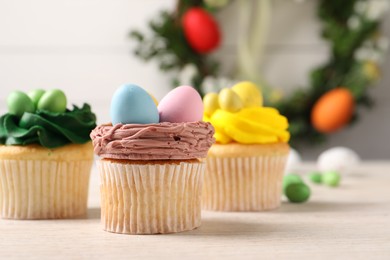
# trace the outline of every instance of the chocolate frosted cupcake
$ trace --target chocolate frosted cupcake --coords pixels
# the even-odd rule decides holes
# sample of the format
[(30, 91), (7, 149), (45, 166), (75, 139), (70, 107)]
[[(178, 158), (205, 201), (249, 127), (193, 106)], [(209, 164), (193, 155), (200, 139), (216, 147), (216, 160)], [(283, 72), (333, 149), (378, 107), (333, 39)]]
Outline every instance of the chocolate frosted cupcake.
[[(102, 222), (106, 231), (129, 234), (142, 234), (169, 233), (190, 230), (200, 226), (201, 220), (201, 193), (205, 163), (201, 160), (207, 156), (207, 152), (214, 141), (213, 136), (214, 130), (210, 123), (200, 121), (203, 109), (200, 97), (195, 90), (189, 87), (180, 87), (172, 91), (161, 101), (158, 112), (156, 106), (147, 92), (135, 85), (124, 85), (114, 94), (111, 114), (114, 125), (108, 124), (96, 127), (91, 134), (95, 151), (102, 159), (97, 162), (100, 174), (100, 181), (102, 216)], [(116, 110), (120, 111), (125, 104), (131, 104), (132, 115), (115, 115)], [(182, 113), (185, 109), (177, 110), (172, 108), (185, 104), (192, 109)], [(172, 115), (171, 108), (181, 114)], [(145, 117), (136, 114), (141, 110)], [(168, 118), (171, 122), (161, 121)], [(157, 119), (151, 114), (157, 114)], [(127, 116), (132, 118), (122, 119)]]
[(71, 110), (66, 110), (66, 98), (62, 91), (58, 90), (45, 91), (38, 90), (29, 93), (29, 96), (19, 91), (12, 92), (7, 99), (9, 112), (0, 118), (0, 214), (1, 218), (18, 219), (46, 219), (69, 218), (86, 214), (89, 178), (93, 157), (93, 150), (89, 137), (89, 133), (95, 126), (95, 115), (91, 112), (90, 107), (86, 104), (81, 108), (75, 107)]

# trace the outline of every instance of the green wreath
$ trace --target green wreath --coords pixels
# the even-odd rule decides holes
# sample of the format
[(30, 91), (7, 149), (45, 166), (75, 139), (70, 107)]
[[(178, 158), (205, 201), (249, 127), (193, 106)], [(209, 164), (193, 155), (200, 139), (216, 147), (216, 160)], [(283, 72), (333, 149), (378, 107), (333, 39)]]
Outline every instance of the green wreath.
[[(311, 143), (319, 143), (326, 139), (327, 131), (321, 131), (312, 125), (312, 109), (324, 95), (333, 89), (342, 86), (350, 92), (353, 97), (355, 106), (351, 113), (351, 119), (344, 123), (351, 124), (358, 119), (358, 113), (357, 106), (371, 107), (373, 102), (368, 93), (369, 87), (380, 77), (379, 60), (386, 48), (387, 43), (380, 31), (381, 22), (388, 5), (387, 0), (318, 0), (318, 8), (317, 13), (322, 25), (321, 36), (329, 42), (331, 50), (328, 61), (310, 72), (310, 85), (305, 88), (299, 88), (290, 95), (282, 98), (274, 98), (277, 91), (255, 74), (255, 64), (251, 67), (239, 69), (236, 79), (251, 80), (262, 86), (266, 105), (278, 108), (282, 114), (288, 118), (290, 125), (291, 141), (293, 145), (303, 141)], [(188, 36), (186, 25), (183, 21), (190, 10), (201, 9), (210, 14), (215, 13), (231, 1), (227, 0), (179, 0), (174, 11), (162, 11), (158, 19), (149, 22), (149, 28), (152, 33), (149, 37), (137, 30), (131, 32), (131, 37), (138, 42), (134, 54), (146, 61), (153, 59), (159, 60), (159, 66), (162, 71), (175, 71), (177, 75), (190, 64), (194, 69), (191, 78), (191, 83), (203, 97), (205, 93), (204, 87), (207, 80), (218, 78), (219, 63), (207, 54), (218, 45), (218, 37), (205, 48), (199, 47), (191, 40), (199, 41)], [(266, 11), (272, 0), (261, 0), (256, 3), (258, 14), (252, 22), (261, 26), (261, 20), (267, 15)], [(247, 47), (242, 49), (243, 63), (251, 57)], [(241, 2), (242, 10), (249, 10), (249, 0), (236, 0)], [(252, 40), (252, 44), (260, 45), (262, 37), (258, 35)], [(172, 82), (173, 87), (187, 82), (181, 82), (178, 76)], [(193, 34), (198, 35), (200, 30), (208, 27), (201, 23)], [(206, 32), (205, 43), (210, 37), (210, 32)]]

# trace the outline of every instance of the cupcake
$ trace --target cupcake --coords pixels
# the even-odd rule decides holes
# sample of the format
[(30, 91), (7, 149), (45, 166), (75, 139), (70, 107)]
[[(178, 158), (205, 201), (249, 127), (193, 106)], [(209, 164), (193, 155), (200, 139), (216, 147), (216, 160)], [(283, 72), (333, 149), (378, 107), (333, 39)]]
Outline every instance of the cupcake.
[(40, 90), (31, 91), (28, 95), (19, 91), (11, 92), (7, 99), (8, 113), (0, 117), (0, 217), (8, 219), (53, 219), (70, 218), (86, 214), (89, 178), (93, 157), (93, 148), (89, 138), (90, 131), (95, 127), (95, 116), (91, 111), (90, 106), (86, 104), (81, 108), (75, 106), (70, 110), (66, 109), (66, 97), (62, 91), (57, 89), (48, 91)]
[(262, 106), (262, 96), (256, 85), (250, 82), (241, 82), (230, 88), (222, 89), (219, 94), (215, 93), (209, 93), (204, 98), (205, 111), (204, 120), (211, 122), (215, 129), (215, 136), (216, 142), (209, 151), (207, 159), (207, 168), (204, 181), (202, 208), (206, 210), (223, 211), (258, 211), (275, 209), (280, 206), (283, 173), (289, 150), (288, 140), (290, 136), (288, 130), (288, 120), (275, 109)]
[(193, 88), (184, 86), (174, 89), (163, 98), (157, 108), (151, 96), (143, 89), (135, 85), (128, 84), (121, 87), (114, 93), (111, 105), (111, 114), (112, 124), (106, 124), (98, 126), (91, 132), (95, 153), (101, 158), (97, 163), (100, 174), (101, 208), (101, 218), (104, 230), (111, 232), (126, 234), (146, 234), (169, 233), (191, 230), (201, 226), (201, 198), (203, 175), (205, 168), (205, 162), (201, 159), (206, 157), (208, 150), (214, 141), (213, 136), (214, 130), (210, 123), (202, 122), (203, 105), (200, 96)]

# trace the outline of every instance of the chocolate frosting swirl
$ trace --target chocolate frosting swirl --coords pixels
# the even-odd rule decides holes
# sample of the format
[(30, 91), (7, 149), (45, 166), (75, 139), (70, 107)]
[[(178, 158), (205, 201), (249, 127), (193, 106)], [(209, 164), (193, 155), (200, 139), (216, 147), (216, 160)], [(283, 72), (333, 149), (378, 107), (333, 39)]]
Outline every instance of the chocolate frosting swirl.
[(129, 124), (103, 125), (98, 126), (92, 131), (90, 136), (93, 142), (95, 153), (103, 158), (133, 160), (165, 160), (205, 158), (210, 147), (215, 142), (213, 126), (209, 123), (198, 121), (200, 122), (172, 123), (166, 122), (154, 124)]
[(44, 147), (49, 148), (56, 148), (71, 143), (82, 144), (90, 141), (89, 136), (90, 131), (96, 127), (96, 118), (95, 114), (91, 112), (91, 107), (85, 103), (81, 109), (74, 105), (73, 110), (68, 110), (63, 113), (56, 113), (45, 111), (38, 111), (35, 113), (29, 113), (25, 112), (21, 118), (10, 114), (6, 114), (0, 117), (0, 144), (11, 145), (20, 145), (39, 144)]

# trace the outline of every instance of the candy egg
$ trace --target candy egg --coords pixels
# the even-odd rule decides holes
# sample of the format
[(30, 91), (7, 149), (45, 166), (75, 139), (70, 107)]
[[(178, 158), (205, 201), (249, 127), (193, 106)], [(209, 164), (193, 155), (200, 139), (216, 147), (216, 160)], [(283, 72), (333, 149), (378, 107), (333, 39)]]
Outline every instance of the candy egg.
[(313, 183), (317, 183), (318, 184), (322, 183), (322, 176), (321, 172), (314, 171), (310, 173), (308, 177), (309, 177), (309, 178)]
[(32, 113), (35, 111), (33, 102), (31, 100), (24, 92), (18, 91), (13, 91), (8, 95), (7, 100), (7, 104), (9, 113), (17, 116), (20, 117), (22, 116), (24, 112), (28, 112)]
[(115, 91), (111, 101), (110, 114), (113, 125), (120, 123), (125, 124), (150, 124), (159, 122), (159, 117), (157, 109), (152, 97), (145, 90), (138, 86), (133, 84), (125, 84)]
[(337, 171), (343, 174), (348, 174), (355, 167), (359, 164), (360, 160), (359, 155), (351, 149), (344, 147), (335, 147), (330, 149), (329, 149), (320, 154), (317, 161), (317, 166), (319, 170), (324, 172), (327, 171)]
[(286, 188), (290, 185), (296, 183), (303, 183), (303, 181), (301, 177), (299, 175), (295, 174), (288, 174), (283, 177), (283, 181), (282, 186), (283, 186), (283, 190), (284, 194), (286, 192)]
[(65, 112), (67, 103), (67, 100), (65, 95), (64, 92), (58, 89), (54, 89), (52, 90), (46, 91), (40, 98), (38, 102), (37, 109), (41, 110), (45, 110), (50, 112), (61, 113)]
[(224, 110), (228, 111), (229, 112), (237, 112), (243, 108), (243, 103), (239, 96), (232, 90), (228, 88), (225, 88), (220, 91), (219, 95), (219, 99), (218, 99), (220, 107)]
[(239, 96), (243, 103), (244, 107), (257, 107), (262, 106), (263, 102), (263, 98), (259, 88), (256, 84), (253, 83), (248, 81), (243, 81), (245, 82), (240, 82), (233, 86), (232, 89)]
[(302, 162), (301, 156), (300, 155), (295, 149), (291, 148), (290, 149), (288, 157), (285, 168), (285, 172), (290, 172), (298, 169), (300, 166)]
[(204, 113), (209, 116), (211, 116), (214, 112), (216, 110), (219, 108), (218, 94), (216, 93), (209, 93), (205, 95), (203, 99), (204, 107)]
[(311, 192), (310, 188), (305, 184), (303, 183), (293, 183), (286, 188), (286, 196), (290, 202), (297, 203), (302, 203), (308, 200), (310, 196)]
[(203, 106), (202, 99), (197, 91), (193, 88), (189, 86), (179, 86), (168, 93), (160, 102), (158, 106), (158, 110), (160, 115), (160, 122), (177, 122), (175, 123), (201, 121), (203, 117)]
[(38, 105), (38, 103), (39, 101), (42, 96), (45, 92), (45, 90), (41, 89), (36, 89), (31, 91), (27, 94), (32, 101), (35, 107), (36, 109)]
[(341, 175), (336, 171), (328, 171), (323, 173), (322, 178), (323, 183), (331, 187), (335, 187), (339, 186), (341, 178)]

